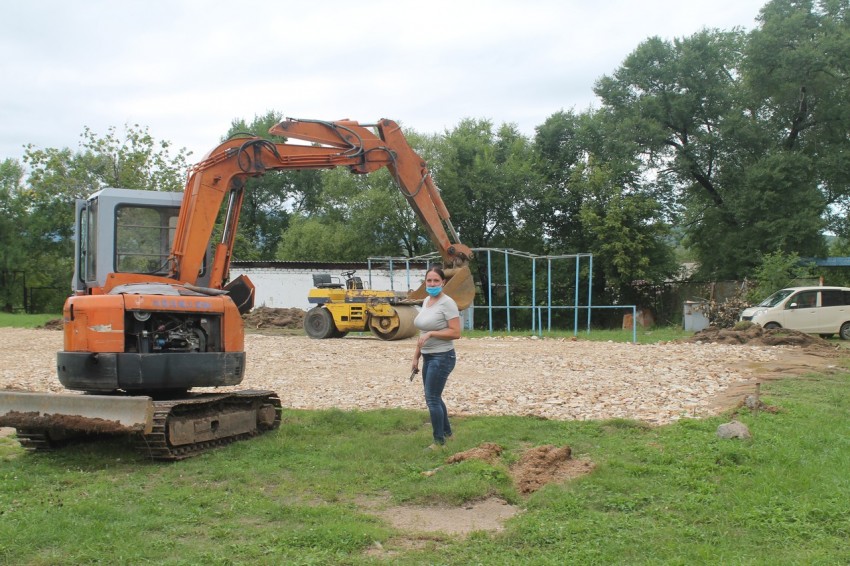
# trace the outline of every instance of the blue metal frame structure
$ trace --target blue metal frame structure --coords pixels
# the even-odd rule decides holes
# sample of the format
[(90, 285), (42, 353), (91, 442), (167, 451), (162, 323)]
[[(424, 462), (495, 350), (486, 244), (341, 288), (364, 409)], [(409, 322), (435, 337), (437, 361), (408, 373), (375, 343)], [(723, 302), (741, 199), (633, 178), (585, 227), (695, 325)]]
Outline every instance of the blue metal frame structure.
[[(538, 255), (507, 248), (472, 248), (478, 258), (486, 251), (488, 279), (491, 283), (486, 291), (488, 295), (488, 304), (483, 307), (470, 306), (473, 312), (482, 308), (487, 309), (489, 331), (493, 333), (493, 309), (506, 309), (507, 332), (511, 332), (511, 309), (531, 309), (531, 331), (542, 335), (543, 329), (542, 314), (546, 312), (546, 331), (552, 331), (552, 312), (561, 309), (573, 309), (573, 335), (578, 335), (580, 309), (586, 309), (586, 333), (590, 332), (592, 309), (622, 309), (631, 310), (633, 342), (637, 343), (636, 328), (636, 305), (592, 305), (593, 254), (588, 253), (553, 255)], [(532, 293), (530, 306), (522, 306), (510, 305), (510, 257), (516, 257), (532, 260)], [(571, 259), (575, 261), (575, 291), (572, 305), (553, 305), (553, 277), (552, 272), (553, 262)], [(389, 265), (391, 275), (394, 263), (404, 263), (407, 271), (408, 288), (412, 288), (410, 280), (410, 261), (425, 261), (428, 269), (433, 262), (441, 263), (441, 257), (436, 253), (408, 258), (372, 257), (368, 258), (370, 288), (372, 262), (380, 262)], [(493, 306), (493, 253), (503, 254), (504, 258), (505, 306)], [(546, 305), (537, 305), (537, 262), (546, 260)], [(581, 269), (583, 258), (588, 261), (587, 290), (587, 305), (580, 305)]]

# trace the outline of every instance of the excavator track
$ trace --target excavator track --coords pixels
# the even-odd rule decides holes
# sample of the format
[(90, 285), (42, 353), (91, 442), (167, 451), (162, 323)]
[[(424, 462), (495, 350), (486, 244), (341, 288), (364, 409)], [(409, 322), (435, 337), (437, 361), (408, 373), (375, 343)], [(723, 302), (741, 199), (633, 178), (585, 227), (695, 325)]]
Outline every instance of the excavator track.
[(43, 451), (62, 446), (70, 440), (105, 435), (131, 435), (137, 449), (148, 458), (159, 460), (180, 460), (240, 440), (250, 438), (280, 426), (281, 402), (274, 390), (243, 390), (226, 393), (191, 393), (177, 398), (157, 399), (147, 396), (56, 394), (40, 394), (25, 392), (0, 392), (0, 426), (16, 427), (19, 444), (30, 451)]
[[(251, 438), (266, 431), (280, 427), (281, 403), (277, 394), (272, 391), (247, 390), (226, 394), (202, 394), (188, 399), (154, 401), (153, 427), (150, 433), (141, 433), (135, 436), (135, 448), (146, 457), (156, 460), (181, 460), (241, 440)], [(236, 425), (220, 424), (229, 414)], [(253, 418), (255, 426), (246, 423)]]

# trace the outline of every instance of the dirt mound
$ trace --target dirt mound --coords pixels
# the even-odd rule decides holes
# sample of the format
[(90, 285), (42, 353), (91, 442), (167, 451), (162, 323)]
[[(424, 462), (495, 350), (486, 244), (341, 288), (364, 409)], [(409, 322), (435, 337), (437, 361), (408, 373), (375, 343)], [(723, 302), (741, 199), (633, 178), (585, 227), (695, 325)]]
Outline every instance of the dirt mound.
[[(510, 467), (510, 474), (520, 493), (528, 495), (549, 483), (576, 477), (589, 473), (593, 470), (594, 464), (588, 460), (575, 460), (571, 458), (571, 450), (569, 446), (557, 447), (553, 445), (545, 445), (525, 451), (519, 461)], [(446, 461), (447, 465), (471, 459), (479, 459), (491, 464), (496, 464), (500, 457), (503, 449), (500, 445), (493, 443), (484, 443), (472, 449), (452, 455)], [(427, 475), (433, 475), (434, 471), (430, 471)]]
[(63, 330), (63, 319), (59, 318), (57, 319), (53, 319), (46, 322), (42, 325), (38, 327), (38, 329), (53, 330)]
[(553, 445), (544, 445), (526, 451), (517, 463), (512, 466), (511, 471), (515, 483), (520, 492), (524, 494), (529, 494), (552, 482), (560, 481), (589, 473), (594, 469), (593, 463), (587, 460), (575, 460), (571, 458), (571, 450), (570, 446), (557, 447)]
[(268, 328), (299, 329), (303, 328), (303, 321), (305, 314), (303, 310), (296, 308), (281, 308), (257, 307), (242, 317), (246, 327), (255, 329)]
[(818, 336), (788, 329), (765, 329), (758, 325), (753, 325), (742, 329), (723, 329), (710, 327), (698, 332), (685, 341), (693, 343), (744, 344), (758, 346), (796, 346), (813, 349), (834, 351), (838, 353), (839, 347)]
[(466, 451), (454, 454), (445, 461), (449, 464), (456, 463), (471, 459), (479, 459), (491, 464), (495, 463), (504, 449), (499, 445), (494, 443), (484, 443), (479, 446)]

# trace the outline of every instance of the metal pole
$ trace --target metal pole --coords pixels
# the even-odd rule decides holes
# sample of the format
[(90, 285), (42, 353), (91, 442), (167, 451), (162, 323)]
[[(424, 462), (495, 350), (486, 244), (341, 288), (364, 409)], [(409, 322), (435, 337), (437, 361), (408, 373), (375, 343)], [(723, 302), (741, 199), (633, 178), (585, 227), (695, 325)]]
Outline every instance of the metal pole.
[(371, 258), (367, 258), (368, 283), (369, 288), (372, 289), (373, 287), (372, 277)]
[(633, 343), (637, 343), (636, 328), (637, 325), (636, 320), (636, 306), (632, 305), (632, 315), (633, 329), (632, 327), (633, 333)]
[(491, 252), (488, 248), (487, 252), (487, 256), (488, 286), (488, 305), (489, 327), (489, 331), (492, 335), (493, 329), (493, 315), (492, 290), (493, 286), (492, 281), (491, 256)]
[(504, 256), (505, 256), (505, 283), (506, 305), (507, 316), (506, 320), (507, 324), (507, 330), (509, 334), (511, 331), (511, 324), (510, 301), (510, 296), (509, 273), (509, 257), (506, 249)]
[(588, 294), (587, 327), (587, 333), (590, 334), (591, 324), (592, 297), (592, 285), (593, 263), (593, 258), (592, 253), (589, 257), (589, 264), (588, 287)]
[(542, 307), (534, 307), (537, 309), (538, 325), (538, 335), (542, 337)]
[(532, 298), (531, 303), (532, 307), (531, 318), (531, 330), (533, 334), (536, 329), (536, 315), (534, 311), (537, 306), (536, 303), (536, 258), (532, 258)]
[(580, 256), (576, 254), (575, 261), (575, 278), (574, 285), (575, 289), (574, 298), (574, 335), (577, 336), (578, 324), (578, 314), (579, 292), (580, 260)]
[(548, 267), (547, 280), (547, 298), (548, 318), (547, 331), (551, 332), (552, 324), (552, 261), (550, 257), (547, 260)]

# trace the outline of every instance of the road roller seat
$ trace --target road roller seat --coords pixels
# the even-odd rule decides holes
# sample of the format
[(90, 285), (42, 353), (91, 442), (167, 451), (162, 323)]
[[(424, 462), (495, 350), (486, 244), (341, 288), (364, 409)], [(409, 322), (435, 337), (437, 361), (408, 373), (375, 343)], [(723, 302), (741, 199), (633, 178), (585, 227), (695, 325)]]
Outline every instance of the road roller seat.
[(313, 283), (314, 287), (324, 289), (343, 288), (342, 283), (336, 282), (333, 281), (331, 275), (328, 273), (318, 273), (312, 275)]

